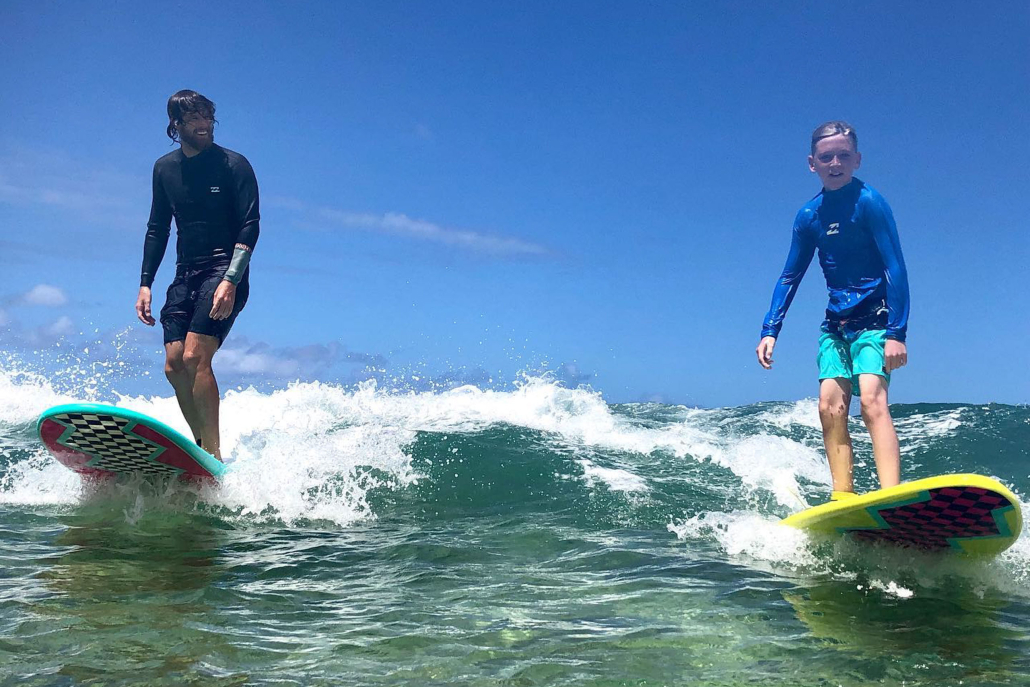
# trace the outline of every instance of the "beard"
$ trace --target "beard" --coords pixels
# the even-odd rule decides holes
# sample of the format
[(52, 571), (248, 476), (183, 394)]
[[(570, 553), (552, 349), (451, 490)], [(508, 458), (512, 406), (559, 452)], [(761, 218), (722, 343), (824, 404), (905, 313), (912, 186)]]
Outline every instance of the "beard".
[(183, 143), (199, 151), (204, 150), (213, 144), (214, 136), (213, 128), (208, 136), (200, 137), (196, 136), (191, 133), (184, 132), (180, 132), (180, 138)]

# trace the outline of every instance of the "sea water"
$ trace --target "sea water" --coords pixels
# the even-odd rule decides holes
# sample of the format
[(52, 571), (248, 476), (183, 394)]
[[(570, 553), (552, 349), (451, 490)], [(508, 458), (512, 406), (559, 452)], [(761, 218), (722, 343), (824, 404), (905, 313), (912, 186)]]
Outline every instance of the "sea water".
[[(35, 420), (46, 407), (73, 400), (102, 401), (137, 410), (186, 431), (173, 396), (131, 396), (90, 386), (56, 389), (48, 378), (7, 363), (0, 367), (0, 684), (7, 685), (840, 685), (1030, 685), (1030, 545), (1025, 537), (993, 561), (976, 561), (864, 546), (845, 540), (815, 540), (777, 523), (782, 517), (829, 497), (815, 400), (712, 409), (656, 404), (610, 404), (598, 393), (531, 376), (503, 390), (465, 386), (427, 391), (397, 391), (371, 381), (350, 385), (299, 383), (224, 393), (221, 442), (233, 468), (218, 487), (192, 487), (171, 481), (87, 485), (45, 453), (35, 435)], [(906, 480), (952, 472), (975, 472), (999, 478), (1025, 503), (1030, 483), (1030, 409), (1023, 405), (894, 405)], [(875, 489), (870, 442), (860, 420), (852, 418), (859, 488)]]

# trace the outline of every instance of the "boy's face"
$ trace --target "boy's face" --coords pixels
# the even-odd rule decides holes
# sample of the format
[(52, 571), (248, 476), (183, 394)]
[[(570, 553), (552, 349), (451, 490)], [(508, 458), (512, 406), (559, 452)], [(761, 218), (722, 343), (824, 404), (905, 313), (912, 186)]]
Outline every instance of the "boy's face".
[(817, 174), (826, 190), (833, 191), (842, 188), (851, 182), (855, 170), (859, 168), (861, 161), (861, 154), (855, 150), (850, 138), (843, 134), (837, 134), (820, 140), (816, 144), (814, 152), (808, 159), (811, 171)]

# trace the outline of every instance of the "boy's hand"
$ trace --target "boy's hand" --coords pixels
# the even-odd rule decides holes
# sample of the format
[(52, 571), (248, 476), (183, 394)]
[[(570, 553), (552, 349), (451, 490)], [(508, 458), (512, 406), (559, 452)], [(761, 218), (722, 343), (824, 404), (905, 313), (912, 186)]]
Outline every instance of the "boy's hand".
[(885, 343), (884, 349), (885, 365), (885, 371), (889, 373), (907, 364), (907, 349), (906, 344), (889, 338)]
[(771, 369), (773, 362), (772, 356), (774, 347), (776, 342), (776, 338), (772, 336), (767, 336), (762, 338), (756, 350), (758, 361), (764, 369)]

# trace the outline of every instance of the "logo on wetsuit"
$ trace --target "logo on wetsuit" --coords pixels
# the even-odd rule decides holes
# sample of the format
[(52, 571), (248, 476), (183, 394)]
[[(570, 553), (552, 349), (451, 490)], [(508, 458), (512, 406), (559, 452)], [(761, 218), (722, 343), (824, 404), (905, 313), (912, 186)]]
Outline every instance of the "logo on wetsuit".
[(220, 187), (216, 186), (212, 186), (211, 188), (210, 186), (210, 193), (220, 193)]
[(838, 223), (831, 223), (828, 228), (826, 235), (834, 235), (839, 234), (839, 230), (840, 224)]

